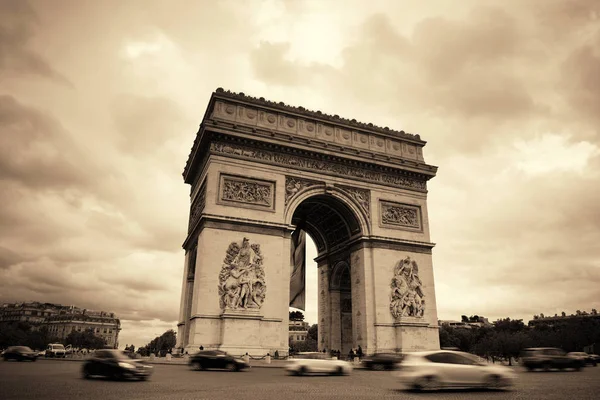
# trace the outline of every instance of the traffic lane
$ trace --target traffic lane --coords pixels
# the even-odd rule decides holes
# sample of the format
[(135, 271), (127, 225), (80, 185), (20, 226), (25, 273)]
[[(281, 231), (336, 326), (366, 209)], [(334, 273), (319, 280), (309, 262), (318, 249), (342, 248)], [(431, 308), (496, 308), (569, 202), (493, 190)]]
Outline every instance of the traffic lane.
[(193, 371), (182, 365), (155, 365), (153, 376), (147, 382), (135, 381), (115, 381), (103, 379), (85, 380), (81, 378), (82, 361), (40, 360), (34, 363), (0, 362), (0, 374), (2, 399), (36, 399), (42, 397), (49, 399), (82, 398), (91, 399), (210, 399), (225, 398), (251, 400), (256, 398), (262, 400), (286, 398), (286, 400), (311, 398), (326, 399), (418, 399), (434, 397), (440, 399), (566, 399), (595, 399), (600, 391), (600, 368), (586, 368), (580, 372), (520, 372), (515, 389), (508, 391), (443, 391), (439, 393), (416, 393), (403, 390), (391, 373), (356, 370), (349, 376), (315, 376), (301, 377), (289, 376), (281, 368), (257, 368), (237, 373), (221, 371)]

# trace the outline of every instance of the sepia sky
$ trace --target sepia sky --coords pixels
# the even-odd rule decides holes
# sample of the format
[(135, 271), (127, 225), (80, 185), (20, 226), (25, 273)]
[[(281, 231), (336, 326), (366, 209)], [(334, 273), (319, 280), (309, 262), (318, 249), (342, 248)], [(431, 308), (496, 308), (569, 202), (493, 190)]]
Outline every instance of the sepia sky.
[[(0, 0), (0, 302), (29, 301), (53, 302), (118, 313), (122, 321), (121, 344), (143, 345), (177, 324), (189, 206), (189, 188), (180, 177), (212, 90), (218, 87), (417, 134), (427, 141), (424, 160), (439, 167), (438, 175), (429, 184), (429, 212), (439, 319), (460, 319), (461, 314), (531, 319), (534, 314), (573, 313), (600, 307), (600, 2), (594, 0), (346, 1), (212, 1)], [(316, 323), (316, 273), (311, 267), (307, 321)]]

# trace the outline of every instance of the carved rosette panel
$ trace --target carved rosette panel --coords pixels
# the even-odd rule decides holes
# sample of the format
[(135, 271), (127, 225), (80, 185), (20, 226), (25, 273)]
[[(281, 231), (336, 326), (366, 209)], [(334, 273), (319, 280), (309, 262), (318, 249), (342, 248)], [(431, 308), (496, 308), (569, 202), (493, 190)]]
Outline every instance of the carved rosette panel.
[(260, 309), (264, 301), (266, 294), (266, 290), (265, 273), (263, 267), (263, 257), (261, 253), (259, 244), (250, 244), (249, 238), (243, 238), (241, 244), (237, 242), (232, 242), (228, 247), (219, 276), (219, 281), (218, 290), (220, 301), (220, 306), (222, 310), (256, 310)]
[(352, 198), (358, 202), (365, 213), (368, 219), (370, 219), (370, 190), (357, 188), (349, 187), (338, 185), (341, 189), (348, 193)]
[(403, 317), (412, 317), (423, 318), (425, 307), (425, 297), (422, 287), (422, 283), (418, 275), (418, 264), (408, 256), (406, 258), (397, 262), (394, 271), (394, 276), (391, 281), (391, 286), (390, 311), (393, 317), (397, 320)]
[(402, 229), (417, 230), (422, 230), (421, 210), (419, 206), (381, 201), (380, 206), (380, 219), (382, 226)]
[(205, 206), (206, 202), (206, 180), (202, 184), (196, 197), (193, 201), (191, 206), (190, 213), (190, 217), (189, 221), (188, 232), (192, 230), (197, 223)]
[(274, 186), (274, 182), (258, 180), (242, 177), (226, 175), (221, 175), (219, 195), (219, 201), (221, 204), (232, 205), (270, 210), (274, 210), (274, 197), (275, 193)]
[(309, 187), (318, 185), (321, 183), (319, 182), (291, 176), (286, 176), (286, 182), (285, 205), (287, 206), (289, 201), (299, 192)]
[(211, 142), (211, 152), (218, 154), (227, 154), (241, 158), (257, 160), (279, 166), (292, 167), (309, 171), (316, 171), (327, 174), (345, 177), (356, 178), (368, 181), (387, 184), (393, 186), (403, 187), (422, 191), (426, 191), (426, 181), (418, 180), (400, 175), (380, 172), (358, 166), (345, 165), (344, 163), (321, 160), (317, 157), (307, 157), (267, 150), (256, 150), (249, 147), (231, 143)]

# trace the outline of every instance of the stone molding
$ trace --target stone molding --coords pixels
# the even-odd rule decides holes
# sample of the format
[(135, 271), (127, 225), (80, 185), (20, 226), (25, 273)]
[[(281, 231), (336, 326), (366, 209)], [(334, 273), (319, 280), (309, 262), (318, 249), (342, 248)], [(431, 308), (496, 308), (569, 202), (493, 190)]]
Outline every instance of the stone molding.
[(421, 206), (394, 202), (379, 199), (379, 227), (423, 232), (422, 215)]
[(211, 143), (211, 153), (215, 154), (261, 162), (284, 167), (290, 167), (307, 171), (360, 180), (422, 192), (426, 192), (426, 181), (391, 173), (381, 171), (375, 166), (356, 162), (350, 163), (328, 160), (336, 157), (326, 157), (316, 153), (309, 156), (305, 156), (278, 151), (259, 149), (246, 145), (230, 142), (216, 141)]
[(201, 214), (205, 207), (206, 201), (206, 180), (204, 180), (199, 190), (198, 194), (191, 204), (190, 215), (188, 229), (188, 233), (191, 232), (198, 222), (200, 218)]
[(219, 187), (218, 191), (217, 204), (228, 206), (249, 208), (266, 211), (275, 212), (275, 182), (273, 181), (250, 178), (242, 176), (220, 173), (219, 178)]

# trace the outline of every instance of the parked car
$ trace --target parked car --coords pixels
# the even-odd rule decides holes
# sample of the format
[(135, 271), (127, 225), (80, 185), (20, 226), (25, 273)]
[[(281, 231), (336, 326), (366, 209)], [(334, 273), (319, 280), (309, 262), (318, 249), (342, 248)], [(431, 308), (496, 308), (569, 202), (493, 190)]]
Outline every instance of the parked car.
[(290, 358), (286, 369), (288, 373), (296, 375), (303, 375), (316, 373), (320, 373), (340, 375), (347, 375), (351, 373), (353, 369), (352, 364), (346, 361), (340, 360), (325, 353), (315, 352), (302, 352), (296, 354), (291, 360)]
[(251, 367), (245, 361), (237, 359), (223, 351), (215, 350), (203, 350), (191, 356), (189, 360), (189, 364), (192, 368), (197, 370), (208, 369), (225, 369), (229, 371), (239, 371)]
[(585, 365), (590, 365), (595, 366), (597, 365), (597, 361), (595, 360), (593, 356), (585, 352), (569, 352), (571, 353), (567, 353), (567, 356), (575, 358), (581, 361)]
[(521, 363), (530, 371), (537, 369), (542, 369), (546, 371), (557, 369), (559, 370), (571, 368), (578, 371), (585, 365), (584, 361), (566, 354), (563, 350), (558, 348), (545, 347), (543, 348), (532, 348), (524, 349), (521, 354)]
[(120, 380), (133, 378), (141, 380), (146, 380), (153, 374), (153, 366), (146, 363), (141, 360), (134, 360), (130, 358), (122, 351), (114, 349), (105, 349), (95, 351), (90, 359), (86, 360), (82, 368), (82, 373), (85, 380), (95, 376), (101, 376)]
[(400, 367), (394, 374), (402, 384), (410, 388), (420, 390), (433, 390), (449, 388), (471, 388), (476, 387), (481, 388), (500, 389), (512, 386), (516, 378), (516, 373), (506, 366), (490, 364), (471, 354), (457, 351), (449, 351), (440, 350), (436, 351), (406, 353)]
[(391, 353), (377, 353), (370, 356), (364, 357), (361, 362), (364, 367), (368, 369), (375, 370), (390, 370), (397, 369), (397, 367), (402, 361), (403, 357), (401, 354)]
[(66, 351), (64, 345), (60, 344), (49, 344), (47, 348), (45, 353), (45, 357), (64, 358), (66, 357)]
[(25, 346), (13, 346), (8, 348), (3, 352), (2, 356), (5, 362), (6, 361), (10, 360), (23, 361), (27, 360), (32, 361), (36, 361), (38, 354), (30, 348)]

